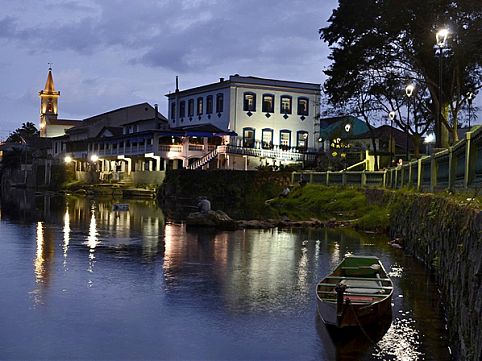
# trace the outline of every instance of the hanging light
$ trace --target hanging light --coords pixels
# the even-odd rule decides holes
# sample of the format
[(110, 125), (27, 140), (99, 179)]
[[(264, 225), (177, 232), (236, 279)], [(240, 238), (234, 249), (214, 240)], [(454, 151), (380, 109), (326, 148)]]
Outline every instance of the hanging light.
[(413, 84), (410, 84), (406, 86), (405, 91), (407, 96), (410, 97), (411, 97), (414, 91), (415, 87)]
[(447, 38), (449, 33), (448, 29), (443, 28), (436, 33), (436, 42), (439, 47), (445, 47), (446, 45)]

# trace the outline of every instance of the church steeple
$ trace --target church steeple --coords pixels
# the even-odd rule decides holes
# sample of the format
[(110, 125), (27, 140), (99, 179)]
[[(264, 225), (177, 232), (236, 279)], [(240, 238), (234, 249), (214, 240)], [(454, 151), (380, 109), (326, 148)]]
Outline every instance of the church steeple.
[(48, 74), (44, 89), (39, 92), (40, 100), (41, 98), (40, 121), (40, 136), (43, 137), (47, 136), (47, 128), (51, 120), (56, 120), (58, 115), (58, 99), (60, 95), (60, 92), (55, 90), (51, 66), (49, 66)]

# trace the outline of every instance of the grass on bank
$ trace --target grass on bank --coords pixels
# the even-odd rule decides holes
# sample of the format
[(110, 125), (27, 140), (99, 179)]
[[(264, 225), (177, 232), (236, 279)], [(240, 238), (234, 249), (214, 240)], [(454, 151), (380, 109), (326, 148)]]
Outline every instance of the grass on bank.
[(333, 219), (346, 221), (351, 220), (356, 228), (363, 230), (376, 231), (382, 232), (388, 229), (389, 223), (389, 211), (382, 207), (369, 205), (363, 190), (349, 187), (328, 187), (321, 185), (308, 184), (302, 187), (295, 187), (286, 198), (277, 198), (270, 204), (280, 218), (284, 216), (294, 220), (300, 220), (314, 218), (322, 220), (328, 220)]

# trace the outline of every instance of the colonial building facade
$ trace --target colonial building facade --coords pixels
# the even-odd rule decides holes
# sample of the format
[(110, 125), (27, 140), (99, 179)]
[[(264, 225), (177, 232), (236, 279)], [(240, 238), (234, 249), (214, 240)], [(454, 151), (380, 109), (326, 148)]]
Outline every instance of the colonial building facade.
[(181, 91), (176, 87), (175, 92), (168, 94), (169, 106), (169, 120), (171, 127), (210, 123), (223, 130), (236, 132), (237, 136), (231, 140), (231, 144), (240, 147), (267, 150), (280, 150), (288, 152), (301, 152), (316, 151), (320, 145), (316, 136), (319, 117), (320, 97), (320, 84), (307, 83), (240, 76), (236, 74), (227, 79), (221, 78), (219, 82)]
[(219, 82), (181, 91), (177, 85), (174, 93), (167, 95), (169, 102), (169, 115), (167, 119), (159, 113), (157, 107), (144, 103), (124, 107), (78, 121), (73, 121), (57, 119), (59, 92), (54, 88), (52, 72), (49, 68), (46, 86), (40, 93), (41, 101), (41, 113), (40, 122), (43, 136), (52, 139), (52, 156), (59, 161), (64, 159), (74, 165), (78, 179), (91, 180), (92, 176), (109, 181), (130, 180), (134, 183), (160, 183), (166, 169), (186, 168), (197, 169), (217, 168), (250, 170), (262, 165), (277, 166), (305, 162), (317, 152), (319, 145), (317, 134), (319, 114), (320, 85), (316, 84), (247, 77), (235, 75)]

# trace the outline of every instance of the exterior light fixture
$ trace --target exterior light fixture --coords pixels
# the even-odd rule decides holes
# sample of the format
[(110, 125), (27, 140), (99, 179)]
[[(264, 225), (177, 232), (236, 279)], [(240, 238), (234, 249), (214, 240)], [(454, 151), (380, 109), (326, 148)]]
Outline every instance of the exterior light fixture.
[(396, 113), (395, 111), (390, 111), (389, 114), (389, 119), (392, 121), (395, 119)]
[(318, 140), (318, 142), (323, 142), (323, 138), (321, 137), (319, 137)]
[(348, 132), (349, 132), (351, 128), (351, 124), (347, 123), (345, 126), (345, 131)]
[(99, 159), (99, 157), (95, 154), (93, 154), (90, 158), (93, 163), (94, 161), (94, 163), (98, 161)]
[(439, 47), (445, 47), (446, 45), (447, 38), (449, 33), (448, 29), (444, 29), (446, 28), (439, 30), (436, 34), (436, 42)]
[(412, 84), (410, 84), (406, 86), (405, 91), (407, 96), (410, 97), (411, 97), (415, 89), (415, 86)]
[(72, 158), (71, 156), (65, 156), (64, 161), (66, 164), (67, 164), (71, 163), (73, 159)]
[(435, 135), (432, 133), (430, 133), (425, 137), (424, 142), (426, 144), (434, 143), (435, 139)]

